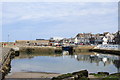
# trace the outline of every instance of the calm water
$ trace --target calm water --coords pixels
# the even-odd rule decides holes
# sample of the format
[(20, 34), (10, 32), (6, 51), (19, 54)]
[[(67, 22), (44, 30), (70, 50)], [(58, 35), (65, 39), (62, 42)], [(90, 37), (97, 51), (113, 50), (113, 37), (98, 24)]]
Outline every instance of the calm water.
[(12, 67), (11, 69), (11, 73), (14, 72), (27, 72), (31, 71), (36, 72), (48, 72), (61, 73), (65, 73), (77, 71), (86, 69), (90, 72), (106, 71), (112, 73), (120, 71), (119, 69), (120, 67), (120, 56), (105, 54), (92, 53), (88, 52), (89, 53), (80, 53), (76, 55), (63, 55), (51, 54), (43, 55), (40, 53), (33, 53), (29, 54), (25, 53), (21, 53), (20, 56), (15, 59), (12, 60), (11, 67)]

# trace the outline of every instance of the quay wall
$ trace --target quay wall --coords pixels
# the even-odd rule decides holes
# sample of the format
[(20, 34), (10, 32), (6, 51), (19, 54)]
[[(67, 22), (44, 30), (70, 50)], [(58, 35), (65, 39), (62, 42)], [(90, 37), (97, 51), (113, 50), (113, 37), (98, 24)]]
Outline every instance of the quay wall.
[(120, 50), (113, 50), (101, 49), (90, 49), (89, 51), (99, 52), (100, 53), (111, 54), (120, 55)]
[(15, 51), (9, 48), (5, 48), (1, 47), (1, 51), (2, 51), (0, 56), (2, 56), (2, 61), (0, 61), (0, 80), (3, 80), (6, 74), (8, 74), (11, 68), (11, 61), (15, 56)]
[[(19, 47), (20, 52), (28, 52), (26, 53), (33, 52), (39, 52), (44, 54), (45, 52), (45, 54), (48, 53), (62, 53), (63, 49), (62, 51), (62, 47), (55, 47), (49, 46), (45, 47), (37, 46), (25, 46), (23, 47)], [(78, 47), (73, 47), (73, 53), (86, 52), (90, 51), (89, 50), (94, 48), (94, 46), (76, 46)]]
[(94, 48), (96, 49), (100, 49), (113, 50), (120, 50), (120, 45), (115, 45), (107, 44), (105, 45), (99, 45)]
[(73, 47), (73, 49), (75, 53), (84, 52), (90, 52), (88, 51), (92, 49), (96, 46), (92, 46), (85, 45), (81, 46)]
[(99, 45), (95, 47), (94, 48), (89, 50), (89, 51), (93, 51), (103, 53), (113, 54), (120, 55), (120, 45), (115, 45), (108, 44), (104, 45)]
[(47, 47), (33, 46), (27, 46), (23, 47), (20, 47), (19, 50), (21, 52), (28, 52), (26, 53), (38, 52), (46, 54), (47, 53), (62, 53), (62, 48), (60, 47)]

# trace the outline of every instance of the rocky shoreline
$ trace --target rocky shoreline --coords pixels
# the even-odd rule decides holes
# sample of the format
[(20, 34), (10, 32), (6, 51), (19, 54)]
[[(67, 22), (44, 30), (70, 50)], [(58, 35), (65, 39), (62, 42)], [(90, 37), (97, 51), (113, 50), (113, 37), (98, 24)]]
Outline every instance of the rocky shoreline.
[(80, 71), (71, 73), (63, 74), (59, 76), (55, 77), (54, 77), (50, 80), (92, 80), (90, 79), (95, 80), (120, 80), (120, 73), (109, 74), (108, 72), (102, 72), (94, 73), (90, 73), (86, 70), (84, 70)]
[(100, 80), (120, 80), (120, 73), (117, 73), (111, 74), (107, 72), (102, 72), (94, 73), (90, 73), (86, 70), (82, 70), (82, 71), (73, 72), (73, 73), (62, 74), (56, 73), (42, 72), (20, 72), (12, 73), (11, 75), (7, 75), (5, 78), (5, 80), (11, 80), (9, 79), (13, 80), (11, 79), (16, 80), (20, 80), (20, 79), (24, 80), (28, 79), (31, 80), (35, 80), (33, 79), (37, 80), (35, 79), (42, 80), (97, 80), (95, 79)]

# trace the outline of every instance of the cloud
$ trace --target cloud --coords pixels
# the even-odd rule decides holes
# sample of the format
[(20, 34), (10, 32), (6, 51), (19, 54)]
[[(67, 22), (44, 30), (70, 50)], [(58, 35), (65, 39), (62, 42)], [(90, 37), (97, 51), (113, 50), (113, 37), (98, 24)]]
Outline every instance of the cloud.
[[(2, 41), (2, 12), (0, 12), (0, 41)], [(2, 3), (0, 3), (0, 11), (2, 11)]]
[(117, 11), (118, 13), (117, 7), (118, 9), (117, 3), (101, 3), (93, 2), (89, 3), (85, 2), (84, 3), (74, 2), (63, 2), (59, 3), (53, 2), (31, 2), (27, 3), (23, 2), (7, 2), (3, 3), (3, 9), (2, 14), (3, 12), (3, 32), (6, 32), (2, 35), (4, 35), (4, 40), (7, 40), (7, 34), (10, 34), (12, 37), (11, 41), (12, 40), (25, 39), (35, 39), (40, 37), (42, 38), (46, 37), (47, 38), (54, 36), (66, 37), (72, 37), (81, 32), (95, 32), (95, 33), (99, 32), (110, 31), (112, 32), (116, 30), (117, 24)]
[(120, 0), (1, 0), (1, 2), (118, 2)]
[[(92, 6), (94, 6), (95, 3), (4, 3), (3, 6), (3, 10), (4, 8), (3, 13), (4, 13), (3, 18), (3, 23), (4, 21), (6, 22), (2, 24), (13, 23), (18, 21), (27, 20), (36, 20), (34, 21), (38, 20), (39, 21), (41, 20), (56, 19), (54, 20), (59, 19), (65, 19), (65, 17), (75, 16), (79, 16), (96, 15), (104, 15), (114, 13), (117, 11), (117, 7), (113, 7), (112, 9), (108, 7), (108, 9), (106, 6), (106, 8), (101, 4), (103, 3), (97, 3), (98, 5), (100, 6), (93, 7)], [(90, 7), (91, 6), (91, 7), (92, 8), (88, 8)], [(107, 5), (110, 6), (112, 5)]]

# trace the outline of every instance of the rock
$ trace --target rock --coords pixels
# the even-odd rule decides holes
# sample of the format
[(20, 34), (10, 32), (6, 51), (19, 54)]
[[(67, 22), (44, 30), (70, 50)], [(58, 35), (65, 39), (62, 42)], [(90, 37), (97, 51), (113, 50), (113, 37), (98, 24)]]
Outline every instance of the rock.
[(52, 80), (61, 80), (67, 78), (72, 77), (72, 74), (70, 73), (66, 73), (68, 74), (63, 74), (57, 77), (53, 77)]
[[(84, 80), (85, 79), (85, 80), (89, 80), (87, 78), (88, 77), (88, 71), (87, 70), (82, 70), (83, 71), (73, 72), (73, 73), (67, 73), (67, 74), (64, 74), (57, 77), (53, 77), (52, 80), (82, 80), (83, 79)], [(84, 78), (84, 79), (83, 78)]]
[(109, 73), (107, 72), (98, 72), (98, 74), (103, 75), (109, 75)]
[(120, 73), (112, 73), (114, 74), (110, 74), (110, 76), (116, 76), (120, 77)]
[(15, 51), (15, 56), (19, 56), (20, 52), (19, 51)]
[(78, 75), (80, 77), (84, 77), (82, 76), (87, 77), (88, 77), (88, 71), (86, 70), (81, 70), (83, 71), (73, 72), (72, 75)]

